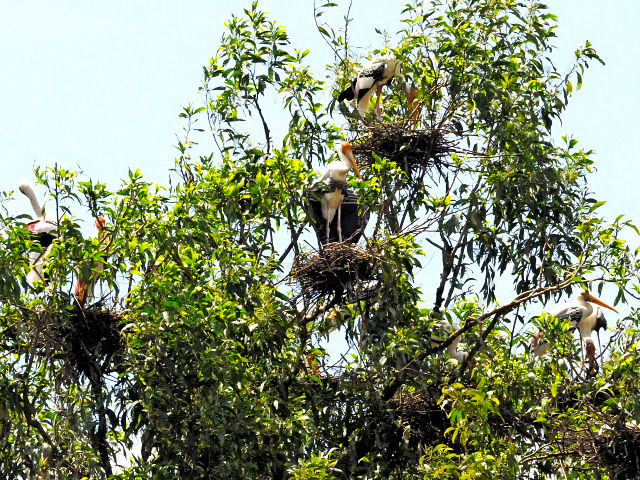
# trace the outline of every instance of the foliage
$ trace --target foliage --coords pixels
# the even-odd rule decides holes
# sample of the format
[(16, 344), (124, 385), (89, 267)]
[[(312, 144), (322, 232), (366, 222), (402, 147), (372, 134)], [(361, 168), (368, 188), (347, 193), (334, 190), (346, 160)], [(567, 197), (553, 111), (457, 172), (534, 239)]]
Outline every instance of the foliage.
[[(328, 70), (336, 75), (335, 84), (319, 80), (306, 62), (309, 51), (292, 47), (285, 28), (267, 17), (257, 2), (227, 22), (219, 50), (204, 69), (204, 107), (184, 107), (185, 132), (169, 187), (152, 185), (134, 170), (116, 191), (55, 166), (36, 171), (39, 189), (47, 191), (47, 215), (57, 223), (58, 236), (47, 256), (47, 282), (27, 282), (28, 252), (43, 250), (24, 227), (27, 215), (13, 216), (5, 210), (0, 220), (0, 329), (0, 470), (5, 478), (328, 478), (555, 478), (631, 478), (638, 473), (629, 457), (640, 437), (638, 273), (640, 261), (623, 237), (639, 231), (627, 218), (603, 219), (587, 181), (595, 159), (570, 136), (557, 143), (552, 133), (590, 62), (601, 60), (589, 43), (576, 51), (573, 68), (563, 74), (549, 60), (557, 19), (541, 4), (499, 0), (436, 0), (405, 5), (403, 28), (392, 42), (387, 36), (370, 56), (392, 52), (403, 64), (403, 76), (388, 87), (381, 123), (371, 114), (360, 116), (334, 99), (362, 64), (344, 30), (319, 22), (340, 7), (331, 1), (316, 7), (316, 23), (334, 55)], [(371, 220), (360, 245), (342, 244), (340, 253), (372, 264), (359, 275), (344, 274), (336, 287), (313, 291), (297, 282), (294, 266), (309, 258), (326, 258), (331, 248), (318, 245), (308, 218), (308, 194), (337, 142), (350, 139), (359, 158), (366, 158), (363, 179), (348, 183)], [(567, 323), (541, 311), (544, 303), (583, 288), (615, 295), (614, 303), (630, 313), (615, 322), (596, 378), (580, 370), (581, 347)], [(102, 265), (97, 303), (83, 306), (73, 294), (78, 274)], [(543, 330), (550, 345), (548, 357), (533, 358), (526, 349), (534, 328)], [(82, 223), (87, 215), (106, 217), (109, 242), (100, 242)], [(462, 337), (468, 357), (461, 363), (441, 353)], [(413, 113), (404, 98), (405, 81), (415, 89), (420, 108)], [(214, 151), (192, 158), (207, 138), (213, 138)], [(338, 352), (331, 342), (343, 335), (349, 348)], [(272, 102), (281, 101), (280, 122), (272, 120)]]

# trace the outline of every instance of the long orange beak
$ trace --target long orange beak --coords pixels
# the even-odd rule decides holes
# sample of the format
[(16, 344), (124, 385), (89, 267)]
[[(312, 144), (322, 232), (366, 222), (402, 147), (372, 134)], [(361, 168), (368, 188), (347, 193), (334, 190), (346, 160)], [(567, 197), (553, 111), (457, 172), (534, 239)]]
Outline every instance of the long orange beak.
[(363, 178), (361, 174), (360, 170), (355, 157), (350, 150), (349, 152), (348, 150), (347, 155), (352, 163), (355, 171), (359, 179), (362, 180)]
[(342, 150), (343, 152), (351, 162), (358, 177), (361, 181), (363, 179), (358, 165), (355, 157), (352, 152), (352, 148), (350, 143), (348, 142), (343, 142), (342, 145)]
[(614, 308), (605, 303), (599, 299), (589, 294), (587, 294), (587, 301), (594, 303), (609, 309), (617, 313), (619, 312)]

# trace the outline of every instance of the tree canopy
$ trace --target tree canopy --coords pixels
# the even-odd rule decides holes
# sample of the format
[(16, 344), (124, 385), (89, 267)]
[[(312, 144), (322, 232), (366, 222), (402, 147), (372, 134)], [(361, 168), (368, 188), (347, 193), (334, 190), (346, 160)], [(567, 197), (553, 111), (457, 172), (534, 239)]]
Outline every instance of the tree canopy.
[[(325, 72), (314, 72), (306, 62), (309, 51), (293, 46), (285, 28), (253, 4), (227, 21), (220, 45), (203, 72), (203, 105), (183, 107), (185, 126), (169, 186), (153, 185), (134, 169), (117, 189), (56, 166), (35, 170), (38, 187), (47, 191), (45, 213), (56, 225), (56, 239), (46, 248), (24, 227), (30, 215), (2, 212), (0, 263), (0, 470), (4, 478), (183, 478), (404, 479), (531, 478), (640, 478), (640, 402), (639, 257), (632, 247), (639, 231), (627, 218), (604, 219), (588, 181), (596, 159), (574, 139), (551, 134), (591, 62), (602, 62), (589, 42), (577, 49), (570, 69), (561, 72), (550, 60), (557, 18), (542, 4), (509, 0), (413, 0), (403, 7), (403, 28), (396, 36), (376, 35), (380, 45), (365, 54), (348, 40), (349, 14), (340, 27), (323, 21), (344, 7), (329, 1), (315, 6), (316, 29), (333, 52)], [(325, 243), (314, 210), (321, 172), (343, 140), (350, 141), (364, 178), (349, 177), (350, 214), (365, 226), (358, 241)], [(593, 369), (581, 361), (583, 346), (568, 322), (544, 311), (582, 290), (606, 296), (627, 315), (609, 316), (609, 331)], [(383, 93), (381, 120), (336, 100), (370, 58), (393, 54), (402, 68)], [(31, 251), (45, 254), (46, 281), (27, 281)], [(74, 287), (78, 278), (96, 278), (95, 301), (79, 300)], [(537, 357), (528, 351), (533, 332), (539, 329), (548, 342), (548, 355)], [(85, 218), (105, 217), (104, 233), (86, 234)], [(446, 353), (461, 339), (462, 361)], [(337, 337), (347, 340), (344, 350), (334, 347)]]

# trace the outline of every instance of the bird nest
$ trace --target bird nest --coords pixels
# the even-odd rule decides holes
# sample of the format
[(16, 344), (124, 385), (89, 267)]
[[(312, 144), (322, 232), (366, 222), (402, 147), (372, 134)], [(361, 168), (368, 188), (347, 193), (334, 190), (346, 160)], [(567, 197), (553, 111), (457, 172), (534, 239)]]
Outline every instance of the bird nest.
[(446, 442), (445, 435), (446, 429), (450, 427), (450, 421), (445, 410), (437, 403), (441, 393), (435, 385), (431, 391), (399, 395), (391, 400), (389, 404), (402, 424), (410, 428), (410, 444), (435, 445)]
[(393, 161), (410, 178), (421, 177), (424, 172), (433, 167), (439, 170), (444, 166), (443, 157), (457, 150), (457, 140), (452, 140), (446, 135), (450, 130), (438, 129), (411, 130), (397, 124), (387, 123), (368, 127), (365, 133), (360, 136), (353, 144), (353, 152), (364, 170), (375, 163), (375, 155)]
[(617, 426), (613, 429), (603, 431), (598, 435), (590, 435), (580, 438), (578, 443), (581, 453), (586, 456), (598, 458), (600, 464), (609, 469), (612, 479), (625, 479), (640, 478), (640, 427), (627, 424), (628, 425)]
[(53, 353), (54, 357), (63, 359), (65, 365), (80, 373), (84, 373), (89, 379), (95, 379), (97, 375), (102, 375), (108, 373), (116, 368), (112, 359), (124, 349), (125, 343), (121, 331), (121, 326), (125, 311), (117, 311), (95, 306), (85, 308), (75, 305), (58, 318), (54, 317), (51, 312), (43, 311), (36, 315), (35, 331), (41, 333), (36, 341), (44, 349)]
[(331, 294), (341, 295), (347, 288), (362, 280), (370, 280), (374, 278), (380, 258), (377, 248), (358, 249), (352, 243), (346, 242), (325, 244), (320, 253), (304, 253), (297, 256), (290, 275), (300, 285), (302, 292), (313, 297)]
[[(357, 243), (364, 231), (369, 219), (369, 212), (359, 212), (358, 195), (348, 190), (341, 205), (341, 220), (342, 240), (353, 243)], [(322, 215), (322, 209), (320, 200), (322, 193), (322, 185), (307, 192), (308, 216), (319, 240), (321, 244), (333, 243), (339, 241), (338, 230), (338, 215), (335, 215), (330, 225), (330, 235), (328, 240), (326, 236), (326, 221)]]

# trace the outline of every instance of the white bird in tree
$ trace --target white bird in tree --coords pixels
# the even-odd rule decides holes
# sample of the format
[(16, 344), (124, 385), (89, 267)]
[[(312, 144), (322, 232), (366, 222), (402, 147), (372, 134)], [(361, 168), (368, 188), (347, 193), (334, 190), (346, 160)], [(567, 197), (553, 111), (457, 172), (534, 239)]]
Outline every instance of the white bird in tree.
[[(447, 351), (451, 358), (461, 363), (467, 359), (468, 355), (467, 353), (459, 351), (458, 349), (461, 339), (459, 335), (446, 347)], [(459, 328), (453, 322), (447, 319), (443, 319), (438, 322), (438, 325), (443, 332), (448, 336), (456, 332)], [(447, 338), (436, 335), (432, 335), (431, 338), (432, 342), (437, 345), (444, 343)], [(475, 363), (473, 358), (471, 359), (472, 367)]]
[(31, 185), (27, 183), (20, 183), (19, 190), (29, 199), (37, 219), (29, 223), (25, 226), (32, 234), (34, 240), (38, 242), (45, 251), (39, 252), (30, 252), (30, 268), (26, 278), (31, 284), (35, 280), (45, 281), (46, 279), (43, 269), (43, 262), (51, 250), (53, 241), (57, 236), (57, 223), (46, 217), (45, 207), (40, 204)]
[(534, 355), (539, 356), (543, 356), (547, 354), (548, 348), (548, 343), (544, 336), (544, 334), (540, 331), (534, 332), (534, 334), (530, 344), (530, 350)]
[(576, 327), (579, 331), (582, 339), (586, 343), (593, 343), (591, 336), (592, 332), (602, 327), (602, 322), (604, 319), (604, 325), (606, 329), (606, 321), (601, 309), (594, 309), (593, 303), (609, 309), (617, 313), (617, 310), (587, 292), (583, 290), (575, 297), (575, 301), (564, 305), (560, 307), (552, 314), (560, 320), (569, 319), (571, 327)]
[(323, 175), (321, 181), (327, 185), (328, 191), (322, 194), (321, 202), (321, 207), (322, 215), (326, 222), (326, 238), (328, 243), (330, 238), (330, 225), (337, 212), (337, 230), (339, 242), (342, 242), (341, 207), (343, 201), (346, 194), (346, 180), (348, 172), (353, 168), (360, 179), (363, 179), (352, 151), (351, 143), (344, 141), (336, 149), (340, 158), (330, 163)]
[(370, 100), (374, 92), (378, 92), (375, 106), (376, 118), (381, 119), (380, 99), (383, 86), (389, 83), (396, 74), (400, 74), (401, 65), (392, 53), (387, 55), (375, 58), (365, 65), (352, 82), (351, 85), (339, 94), (338, 99), (340, 101), (355, 103), (358, 111), (364, 115), (369, 111)]
[[(606, 320), (603, 312), (601, 308), (594, 308), (594, 304), (607, 308), (617, 313), (616, 309), (608, 305), (596, 297), (583, 290), (575, 297), (574, 301), (558, 307), (552, 314), (560, 320), (569, 319), (571, 327), (577, 328), (580, 333), (581, 339), (585, 342), (586, 358), (592, 366), (595, 365), (595, 345), (591, 335), (595, 330), (599, 337), (599, 330), (602, 328), (606, 329)], [(540, 356), (545, 354), (547, 350), (547, 346), (546, 341), (541, 341), (544, 335), (539, 331), (534, 334), (534, 337), (531, 342), (531, 349), (533, 353)]]
[[(104, 263), (101, 259), (83, 264), (78, 273), (78, 279), (75, 288), (75, 294), (77, 299), (80, 304), (91, 303), (95, 300), (95, 288), (97, 283), (104, 268)], [(95, 224), (98, 231), (98, 253), (105, 253), (110, 243), (108, 234), (105, 229), (106, 223), (104, 217), (97, 217)]]

